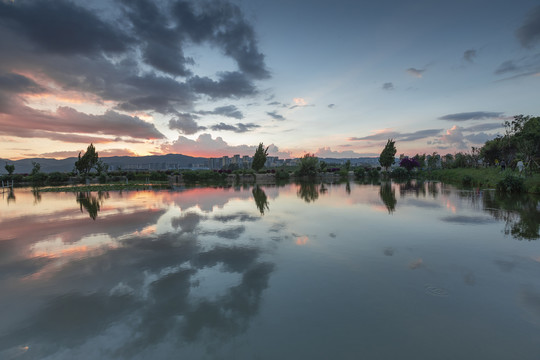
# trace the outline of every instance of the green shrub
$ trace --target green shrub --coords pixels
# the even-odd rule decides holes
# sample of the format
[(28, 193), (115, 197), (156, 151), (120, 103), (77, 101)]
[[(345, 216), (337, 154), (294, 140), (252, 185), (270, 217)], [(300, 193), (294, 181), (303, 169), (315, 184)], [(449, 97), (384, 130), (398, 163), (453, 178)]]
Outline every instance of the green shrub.
[(523, 178), (510, 174), (506, 174), (504, 178), (497, 183), (497, 190), (504, 192), (515, 193), (525, 192), (526, 191), (524, 183)]
[(281, 180), (288, 180), (290, 176), (288, 172), (280, 169), (280, 170), (277, 171), (275, 177), (276, 175), (276, 179)]
[(365, 176), (366, 172), (364, 168), (360, 166), (355, 169), (354, 172), (356, 178), (363, 178)]
[(51, 184), (57, 184), (67, 182), (69, 179), (69, 174), (65, 173), (57, 172), (53, 172), (48, 175), (48, 177), (47, 182)]
[(405, 168), (401, 167), (396, 167), (398, 168), (395, 168), (391, 171), (390, 176), (392, 178), (401, 179), (405, 179), (409, 177), (409, 173)]
[(468, 175), (464, 175), (466, 176), (463, 176), (462, 180), (462, 184), (465, 186), (471, 186), (473, 181), (472, 177)]

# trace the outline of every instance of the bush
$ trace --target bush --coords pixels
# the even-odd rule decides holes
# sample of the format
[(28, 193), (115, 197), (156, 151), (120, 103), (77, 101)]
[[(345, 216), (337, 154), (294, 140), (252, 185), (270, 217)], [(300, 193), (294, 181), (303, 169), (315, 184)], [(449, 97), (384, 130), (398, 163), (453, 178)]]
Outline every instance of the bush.
[(401, 179), (405, 179), (409, 177), (409, 173), (408, 172), (405, 168), (401, 167), (400, 167), (393, 169), (390, 174), (391, 179), (392, 178)]
[(507, 174), (504, 178), (497, 183), (497, 190), (504, 192), (515, 193), (526, 192), (524, 182), (522, 178), (511, 174)]
[(462, 180), (462, 184), (465, 186), (471, 186), (473, 181), (472, 177), (468, 175), (464, 175), (466, 176), (463, 176)]
[(379, 171), (375, 168), (371, 168), (368, 172), (368, 174), (367, 172), (368, 177), (373, 178), (378, 178), (379, 176)]
[(354, 175), (355, 173), (356, 178), (363, 178), (365, 176), (366, 172), (364, 168), (363, 167), (359, 167), (354, 170)]
[(276, 179), (281, 180), (288, 180), (290, 176), (288, 172), (280, 169), (276, 173)]
[(47, 183), (54, 184), (64, 183), (68, 181), (69, 181), (69, 174), (65, 173), (57, 172), (53, 172), (48, 175)]

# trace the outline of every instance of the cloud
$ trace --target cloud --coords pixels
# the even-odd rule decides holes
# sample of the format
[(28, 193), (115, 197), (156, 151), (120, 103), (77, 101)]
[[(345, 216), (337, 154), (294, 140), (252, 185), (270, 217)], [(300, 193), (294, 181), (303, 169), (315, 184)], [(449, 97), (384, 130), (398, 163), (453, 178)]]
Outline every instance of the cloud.
[(469, 49), (464, 52), (463, 57), (464, 60), (470, 63), (473, 63), (477, 55), (477, 51), (474, 49)]
[(438, 118), (441, 120), (456, 121), (479, 120), (498, 118), (502, 117), (504, 113), (502, 112), (491, 112), (478, 111), (474, 112), (468, 112), (449, 114)]
[(469, 132), (474, 131), (474, 127), (469, 128), (465, 128), (455, 125), (449, 129), (441, 136), (437, 139), (432, 142), (432, 144), (439, 144), (441, 149), (442, 148), (454, 147), (458, 149), (468, 149), (472, 145), (477, 145), (484, 144), (488, 140), (492, 139), (496, 136), (483, 132), (466, 135), (464, 135), (464, 132)]
[(268, 105), (272, 106), (281, 105), (281, 102), (275, 101), (271, 102), (266, 105)]
[(522, 46), (527, 48), (531, 48), (535, 45), (540, 42), (540, 6), (536, 6), (530, 10), (525, 21), (521, 27), (516, 31), (516, 35), (518, 38)]
[[(192, 156), (212, 157), (231, 156), (236, 154), (253, 156), (258, 145), (230, 145), (224, 141), (222, 137), (217, 137), (213, 139), (211, 134), (203, 133), (196, 140), (192, 140), (183, 136), (180, 136), (172, 142), (161, 146), (162, 153), (179, 153)], [(268, 153), (272, 156), (278, 156), (281, 158), (290, 158), (290, 152), (285, 151), (280, 151), (278, 147), (271, 143), (268, 147)]]
[[(83, 153), (87, 150), (82, 149), (81, 150), (71, 151), (60, 151), (43, 153), (35, 156), (37, 157), (50, 158), (63, 159), (73, 157), (78, 157), (79, 153)], [(137, 154), (131, 150), (127, 149), (104, 149), (98, 150), (98, 154), (100, 158), (116, 156), (137, 156)]]
[(423, 74), (426, 70), (427, 69), (419, 69), (413, 68), (409, 68), (405, 71), (411, 75), (418, 78), (422, 78)]
[(250, 79), (240, 72), (223, 72), (218, 74), (218, 82), (207, 77), (203, 77), (195, 76), (189, 79), (188, 83), (191, 88), (198, 93), (208, 95), (211, 99), (234, 98), (256, 95), (258, 91)]
[(34, 94), (45, 93), (46, 89), (29, 78), (25, 76), (19, 74), (13, 73), (8, 73), (6, 74), (0, 74), (0, 91), (3, 91), (15, 93), (27, 93)]
[(503, 80), (505, 80), (517, 78), (526, 76), (537, 75), (540, 73), (540, 53), (532, 55), (523, 57), (522, 58), (504, 61), (494, 72), (497, 75), (505, 75), (509, 74), (513, 76)]
[(237, 119), (239, 120), (244, 118), (244, 117), (241, 111), (239, 111), (237, 107), (233, 105), (230, 105), (226, 106), (217, 107), (212, 111), (198, 111), (197, 114), (204, 115), (220, 115)]
[[(180, 112), (192, 112), (197, 101), (248, 97), (259, 93), (253, 81), (270, 78), (254, 29), (237, 5), (225, 1), (197, 2), (166, 0), (157, 2), (146, 0), (90, 3), (59, 0), (55, 1), (0, 1), (0, 42), (2, 49), (0, 56), (0, 110), (20, 119), (33, 110), (34, 116), (43, 111), (32, 109), (32, 100), (14, 102), (17, 94), (43, 93), (47, 96), (70, 92), (91, 100), (89, 105), (96, 104), (109, 106), (108, 118), (115, 117), (112, 122), (102, 122), (98, 134), (118, 134), (117, 123), (122, 112), (152, 111), (162, 114), (176, 114)], [(184, 54), (188, 48), (200, 45), (208, 45), (219, 50), (221, 55), (234, 61), (238, 69), (231, 71), (218, 71), (213, 75), (203, 76), (196, 73), (197, 63)], [(133, 124), (126, 124), (122, 133), (142, 138), (163, 138), (161, 134), (150, 124), (143, 135), (137, 131), (145, 126), (138, 118), (131, 116)], [(240, 119), (244, 116), (238, 111), (227, 112), (223, 109), (216, 108), (222, 115)], [(90, 123), (101, 119), (85, 114)], [(185, 124), (177, 124), (178, 128), (194, 131)], [(75, 129), (58, 131), (69, 133), (76, 133)]]
[(365, 156), (367, 155), (359, 153), (350, 150), (344, 151), (334, 151), (329, 147), (323, 147), (318, 149), (315, 153), (316, 157), (327, 158), (355, 158)]
[(382, 88), (383, 90), (387, 90), (389, 91), (394, 90), (394, 86), (393, 83), (389, 82), (382, 84)]
[[(46, 137), (54, 140), (54, 133), (66, 133), (74, 138), (81, 136), (73, 133), (78, 133), (103, 135), (126, 136), (141, 139), (161, 139), (165, 136), (159, 132), (153, 124), (146, 122), (139, 118), (121, 114), (111, 110), (106, 111), (103, 115), (91, 115), (83, 113), (69, 107), (60, 107), (54, 112), (37, 110), (24, 106), (17, 106), (5, 114), (0, 116), (0, 134), (23, 137)], [(35, 136), (36, 132), (45, 136)], [(50, 136), (46, 136), (48, 131)]]
[(463, 128), (463, 131), (472, 132), (482, 131), (486, 131), (503, 128), (505, 126), (501, 123), (486, 123), (482, 124), (479, 124), (475, 125), (465, 128)]
[(0, 1), (0, 17), (7, 26), (14, 27), (38, 49), (45, 52), (62, 55), (87, 55), (102, 52), (117, 53), (125, 51), (134, 40), (122, 32), (119, 28), (100, 19), (98, 15), (80, 6), (68, 1), (59, 0), (51, 2), (30, 2), (20, 1), (9, 3)]
[(427, 129), (425, 130), (420, 130), (415, 132), (409, 133), (401, 133), (397, 131), (385, 130), (375, 133), (377, 134), (370, 135), (363, 137), (352, 137), (347, 140), (351, 141), (364, 141), (371, 140), (380, 141), (384, 140), (391, 139), (402, 141), (413, 141), (426, 138), (435, 136), (439, 134), (443, 129)]
[(334, 104), (329, 104), (327, 107), (331, 109), (335, 108), (337, 106)]
[(276, 120), (282, 121), (286, 120), (285, 117), (284, 117), (276, 112), (277, 111), (273, 111), (271, 112), (267, 112), (267, 116), (268, 115), (271, 117)]
[(168, 125), (171, 130), (175, 129), (182, 133), (187, 135), (191, 135), (196, 133), (199, 131), (207, 129), (203, 126), (199, 126), (196, 120), (199, 116), (187, 113), (178, 113), (176, 118), (170, 119)]
[(222, 122), (221, 123), (211, 126), (210, 128), (215, 131), (233, 131), (237, 133), (242, 133), (250, 131), (253, 129), (261, 127), (258, 125), (251, 123), (243, 124), (245, 123), (237, 123), (236, 126), (226, 124)]

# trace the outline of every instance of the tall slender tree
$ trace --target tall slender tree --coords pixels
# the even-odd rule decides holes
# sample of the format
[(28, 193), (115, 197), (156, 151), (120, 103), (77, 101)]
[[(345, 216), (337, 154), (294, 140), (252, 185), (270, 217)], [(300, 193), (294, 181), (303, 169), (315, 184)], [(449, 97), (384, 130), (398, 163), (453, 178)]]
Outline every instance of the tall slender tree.
[(387, 172), (388, 168), (395, 162), (395, 155), (397, 151), (395, 145), (395, 141), (392, 139), (388, 139), (387, 143), (385, 147), (382, 151), (380, 155), (379, 160), (380, 165), (384, 167)]
[(258, 171), (263, 168), (266, 161), (268, 155), (267, 150), (268, 152), (268, 146), (265, 150), (263, 143), (261, 141), (258, 146), (254, 155), (252, 164), (252, 168), (256, 171)]

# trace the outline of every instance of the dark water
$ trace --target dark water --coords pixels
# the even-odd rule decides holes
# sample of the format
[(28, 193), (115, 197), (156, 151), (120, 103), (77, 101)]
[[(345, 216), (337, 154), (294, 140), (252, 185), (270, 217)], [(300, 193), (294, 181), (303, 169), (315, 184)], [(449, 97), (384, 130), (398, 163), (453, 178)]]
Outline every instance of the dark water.
[(316, 184), (231, 188), (203, 188), (156, 192), (64, 193), (33, 193), (30, 189), (4, 195), (0, 203), (0, 359), (482, 359), (540, 359), (540, 204), (537, 198), (501, 196), (489, 191), (464, 191), (434, 183), (365, 185), (351, 184)]

